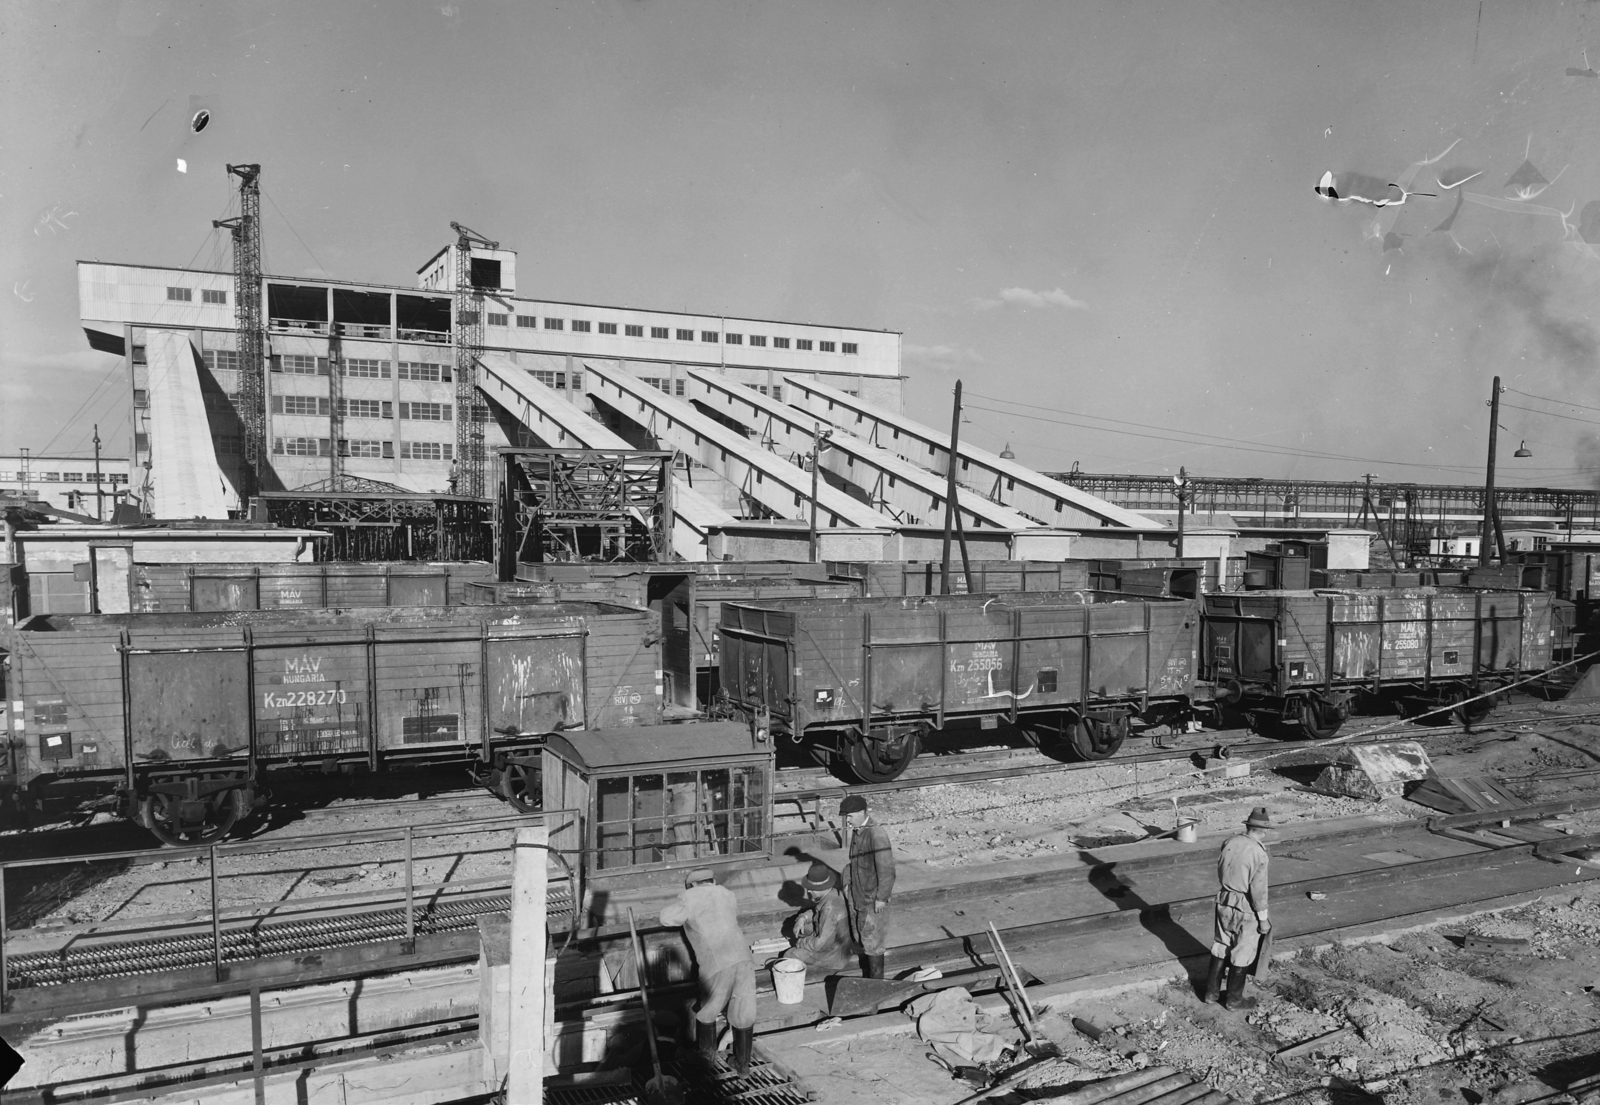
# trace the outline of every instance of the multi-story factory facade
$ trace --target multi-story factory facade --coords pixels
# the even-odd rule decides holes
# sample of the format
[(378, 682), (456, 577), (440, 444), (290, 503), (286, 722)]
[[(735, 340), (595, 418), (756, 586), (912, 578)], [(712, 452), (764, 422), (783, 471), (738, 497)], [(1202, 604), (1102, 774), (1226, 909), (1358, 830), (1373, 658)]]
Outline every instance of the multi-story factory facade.
[[(457, 458), (457, 420), (474, 416), (460, 408), (456, 379), (456, 246), (451, 244), (420, 268), (416, 287), (264, 276), (259, 292), (266, 335), (265, 431), (261, 491), (327, 487), (336, 478), (371, 481), (411, 492), (451, 492)], [(901, 406), (900, 335), (893, 332), (525, 298), (516, 293), (514, 251), (474, 249), (470, 260), (474, 291), (482, 296), (482, 348), (602, 417), (585, 392), (582, 373), (586, 360), (618, 367), (670, 395), (684, 396), (687, 368), (709, 368), (781, 400), (785, 375), (804, 376), (898, 410)], [(79, 261), (80, 316), (92, 347), (124, 356), (134, 412), (129, 448), (134, 496), (149, 505), (161, 466), (150, 464), (161, 433), (208, 438), (230, 509), (238, 510), (244, 470), (234, 274), (225, 272)], [(152, 417), (151, 392), (165, 387), (173, 332), (187, 336), (200, 399)], [(481, 396), (485, 447), (561, 444), (539, 441), (518, 419)], [(192, 452), (201, 441), (184, 444), (198, 465), (210, 459)], [(161, 358), (150, 348), (153, 334), (162, 344)]]

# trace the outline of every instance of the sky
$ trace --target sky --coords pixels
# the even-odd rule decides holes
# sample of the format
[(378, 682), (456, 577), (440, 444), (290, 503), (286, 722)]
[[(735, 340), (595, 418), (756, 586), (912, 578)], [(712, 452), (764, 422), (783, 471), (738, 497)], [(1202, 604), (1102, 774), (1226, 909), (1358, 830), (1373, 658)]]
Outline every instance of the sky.
[[(114, 357), (88, 349), (78, 322), (75, 260), (230, 269), (227, 235), (210, 227), (234, 203), (227, 162), (260, 162), (266, 271), (405, 285), (460, 222), (518, 252), (519, 293), (550, 298), (902, 331), (907, 414), (946, 428), (955, 380), (964, 381), (968, 439), (1040, 469), (1248, 476), (1465, 483), (1482, 481), (1492, 377), (1503, 377), (1500, 483), (1600, 487), (1600, 127), (1600, 9), (1538, 0), (1312, 4), (1011, 2), (598, 0), (577, 3), (7, 2), (0, 17), (0, 450), (84, 451), (96, 421), (111, 454), (126, 446), (128, 412)], [(1325, 172), (1382, 200), (1413, 189), (1403, 203), (1332, 202), (1313, 191)], [(188, 125), (200, 106), (212, 119), (198, 135)]]

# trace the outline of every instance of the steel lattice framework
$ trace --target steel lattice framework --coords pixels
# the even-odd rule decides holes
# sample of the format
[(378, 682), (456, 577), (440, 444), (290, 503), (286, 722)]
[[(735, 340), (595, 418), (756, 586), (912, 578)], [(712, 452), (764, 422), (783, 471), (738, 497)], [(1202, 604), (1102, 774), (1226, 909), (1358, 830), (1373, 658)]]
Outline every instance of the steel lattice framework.
[(478, 363), (482, 350), (484, 297), (472, 278), (472, 246), (477, 245), (496, 250), (499, 243), (486, 239), (458, 223), (452, 222), (451, 227), (457, 233), (455, 302), (456, 378), (456, 493), (469, 497), (481, 497), (485, 490), (484, 422), (488, 412), (478, 394)]
[[(1227, 514), (1243, 525), (1319, 528), (1360, 525), (1380, 531), (1394, 544), (1411, 546), (1438, 531), (1442, 535), (1474, 532), (1481, 524), (1485, 503), (1483, 486), (1400, 483), (1388, 481), (1309, 481), (1189, 476), (1187, 483), (1188, 503), (1196, 514)], [(1503, 525), (1558, 529), (1600, 528), (1600, 490), (1501, 486), (1494, 491), (1495, 507)], [(1068, 472), (1047, 474), (1129, 509), (1158, 516), (1176, 514), (1174, 483), (1170, 476)]]
[(331, 536), (327, 541), (317, 543), (317, 560), (333, 561), (490, 560), (494, 550), (492, 504), (482, 500), (451, 496), (406, 493), (393, 486), (346, 475), (335, 490), (332, 478), (293, 491), (264, 493), (259, 496), (268, 520), (282, 526), (323, 530)]
[(672, 561), (673, 509), (671, 499), (673, 452), (610, 450), (534, 450), (501, 450), (504, 466), (500, 518), (502, 579), (511, 579), (518, 562), (567, 561)]
[(235, 406), (242, 426), (242, 448), (244, 459), (243, 486), (240, 491), (245, 507), (262, 486), (262, 470), (266, 460), (265, 365), (265, 340), (262, 316), (262, 293), (259, 164), (228, 164), (225, 171), (239, 178), (240, 215), (213, 223), (214, 228), (229, 228), (233, 239), (235, 278), (235, 309), (238, 363), (238, 398)]

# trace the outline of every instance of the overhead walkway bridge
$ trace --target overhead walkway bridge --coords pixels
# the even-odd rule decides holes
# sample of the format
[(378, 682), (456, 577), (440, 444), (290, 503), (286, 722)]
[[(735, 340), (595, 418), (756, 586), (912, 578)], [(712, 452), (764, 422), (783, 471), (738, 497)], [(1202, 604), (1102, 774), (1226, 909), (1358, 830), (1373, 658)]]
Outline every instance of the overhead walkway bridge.
[[(1159, 530), (1164, 524), (974, 446), (961, 443), (957, 482), (992, 501), (1005, 505), (1041, 524), (1077, 529), (1113, 526)], [(936, 473), (947, 474), (950, 461), (950, 436), (844, 392), (802, 377), (786, 377), (786, 386), (798, 405), (839, 430), (893, 452)]]
[[(946, 479), (911, 463), (892, 452), (845, 434), (834, 434), (821, 456), (821, 467), (841, 481), (854, 485), (869, 497), (872, 506), (902, 525), (942, 525), (947, 489)], [(688, 369), (689, 396), (714, 412), (752, 430), (761, 446), (788, 458), (806, 458), (814, 446), (813, 429), (820, 425), (817, 416), (770, 397), (716, 372)], [(969, 490), (958, 489), (957, 502), (964, 525), (971, 528), (1030, 529), (1040, 525), (1022, 514)]]

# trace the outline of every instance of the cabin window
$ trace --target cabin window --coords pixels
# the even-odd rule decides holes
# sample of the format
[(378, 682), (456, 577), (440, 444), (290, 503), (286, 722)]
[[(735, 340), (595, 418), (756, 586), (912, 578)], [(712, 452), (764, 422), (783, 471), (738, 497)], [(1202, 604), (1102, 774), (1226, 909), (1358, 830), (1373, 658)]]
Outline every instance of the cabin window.
[(611, 870), (638, 865), (698, 860), (761, 851), (765, 834), (765, 780), (760, 764), (696, 771), (653, 772), (598, 779), (595, 789), (595, 814), (597, 826), (597, 869)]

